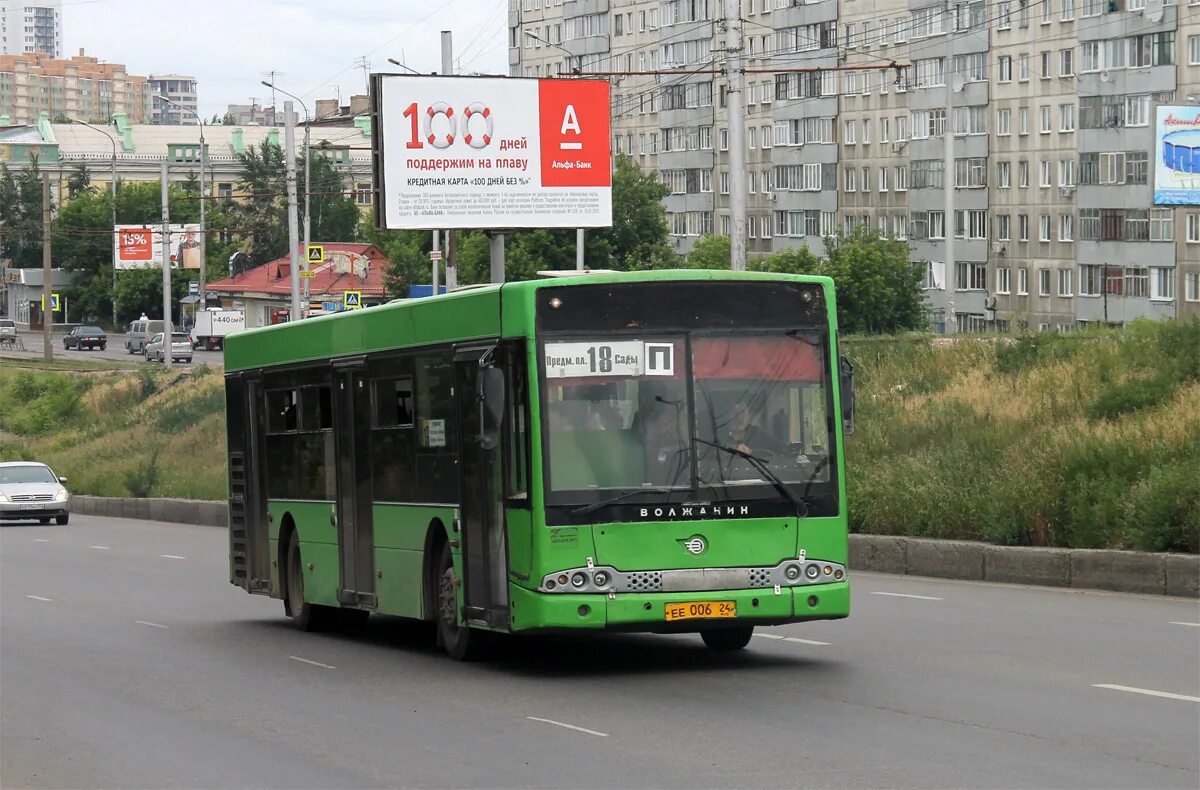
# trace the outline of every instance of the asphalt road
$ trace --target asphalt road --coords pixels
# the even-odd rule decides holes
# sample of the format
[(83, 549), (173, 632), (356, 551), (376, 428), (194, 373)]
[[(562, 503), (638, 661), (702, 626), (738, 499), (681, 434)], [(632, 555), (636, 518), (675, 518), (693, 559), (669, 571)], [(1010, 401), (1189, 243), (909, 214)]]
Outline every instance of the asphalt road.
[(854, 611), (849, 620), (765, 629), (742, 654), (710, 654), (695, 635), (522, 639), (489, 664), (455, 664), (435, 650), (429, 630), (380, 616), (359, 635), (312, 635), (291, 629), (278, 601), (247, 595), (227, 583), (226, 534), (220, 529), (76, 516), (69, 527), (0, 527), (0, 786), (21, 787), (923, 787), (1200, 787), (1200, 608), (1196, 601), (855, 574)]
[[(160, 364), (147, 362), (142, 354), (130, 355), (124, 346), (125, 334), (109, 334), (107, 348), (102, 351), (98, 349), (82, 350), (75, 349), (67, 350), (63, 348), (63, 333), (56, 333), (53, 337), (55, 358), (78, 360), (99, 359), (128, 362), (132, 364)], [(3, 354), (18, 357), (41, 358), (44, 348), (43, 335), (39, 332), (21, 332), (20, 335), (25, 347), (25, 351), (14, 351), (7, 349), (2, 349)], [(211, 366), (223, 365), (223, 351), (194, 350), (192, 363), (173, 363), (184, 367), (205, 363)]]

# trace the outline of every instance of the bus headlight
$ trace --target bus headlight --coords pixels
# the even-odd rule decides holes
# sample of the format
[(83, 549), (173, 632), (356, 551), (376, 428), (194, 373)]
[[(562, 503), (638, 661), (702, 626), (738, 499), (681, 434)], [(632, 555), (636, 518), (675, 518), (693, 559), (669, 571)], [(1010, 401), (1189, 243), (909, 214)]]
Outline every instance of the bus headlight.
[(805, 575), (810, 579), (816, 579), (820, 574), (820, 567), (816, 564), (809, 564), (805, 570)]
[(794, 581), (799, 579), (801, 575), (801, 570), (799, 565), (792, 564), (786, 567), (785, 571), (785, 575), (788, 580)]
[(594, 585), (602, 587), (609, 583), (609, 577), (607, 573), (603, 571), (597, 571), (593, 577)]
[(577, 572), (571, 576), (571, 583), (574, 587), (579, 588), (583, 587), (586, 583), (587, 579), (585, 575), (581, 572)]

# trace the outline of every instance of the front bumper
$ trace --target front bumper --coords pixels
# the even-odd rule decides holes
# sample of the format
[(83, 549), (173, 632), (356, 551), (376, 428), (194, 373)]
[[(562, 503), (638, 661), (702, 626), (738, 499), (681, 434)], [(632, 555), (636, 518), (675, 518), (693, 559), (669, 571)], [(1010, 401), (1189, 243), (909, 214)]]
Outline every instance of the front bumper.
[[(849, 615), (850, 593), (848, 581), (781, 589), (778, 595), (773, 588), (671, 593), (619, 593), (612, 597), (605, 594), (545, 594), (510, 584), (511, 626), (513, 631), (573, 631), (581, 629), (599, 629), (664, 633), (682, 633), (723, 626), (774, 625), (801, 621), (844, 618)], [(665, 605), (702, 601), (734, 602), (737, 608), (737, 618), (677, 620), (665, 621)]]
[(71, 512), (69, 500), (65, 502), (7, 503), (0, 503), (0, 520), (34, 520), (42, 518), (50, 518), (67, 515)]

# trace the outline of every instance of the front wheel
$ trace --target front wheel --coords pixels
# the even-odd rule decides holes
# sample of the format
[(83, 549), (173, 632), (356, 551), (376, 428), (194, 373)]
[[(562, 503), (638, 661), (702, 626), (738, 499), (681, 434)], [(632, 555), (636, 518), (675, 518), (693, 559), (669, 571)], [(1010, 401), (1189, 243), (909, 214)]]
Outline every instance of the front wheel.
[(455, 577), (452, 555), (448, 544), (443, 543), (438, 565), (439, 573), (435, 581), (436, 585), (438, 640), (452, 659), (459, 661), (473, 661), (483, 657), (486, 648), (485, 643), (489, 634), (459, 624), (458, 617), (457, 589), (458, 583)]
[(325, 631), (332, 623), (334, 612), (330, 607), (308, 603), (304, 599), (304, 581), (302, 560), (298, 540), (293, 532), (288, 547), (285, 610), (296, 625), (303, 631)]
[(751, 640), (754, 630), (754, 626), (735, 626), (737, 627), (717, 628), (701, 631), (701, 637), (708, 648), (718, 651), (733, 651), (745, 648)]
[(55, 519), (56, 524), (60, 526), (66, 526), (69, 522), (69, 514), (65, 515), (56, 516)]

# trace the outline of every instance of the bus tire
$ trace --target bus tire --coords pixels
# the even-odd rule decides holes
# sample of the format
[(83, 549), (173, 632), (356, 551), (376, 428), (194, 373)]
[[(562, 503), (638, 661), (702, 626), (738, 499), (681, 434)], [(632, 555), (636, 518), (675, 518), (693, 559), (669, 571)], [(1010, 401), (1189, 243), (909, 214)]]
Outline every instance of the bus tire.
[(736, 626), (730, 627), (707, 629), (700, 632), (702, 638), (706, 646), (712, 650), (719, 651), (733, 651), (745, 648), (751, 640), (754, 630), (754, 626)]
[(285, 590), (287, 610), (293, 621), (302, 631), (310, 632), (326, 630), (337, 612), (329, 607), (304, 602), (304, 592), (303, 569), (299, 543), (294, 531), (288, 543), (286, 586)]
[(473, 661), (482, 658), (485, 652), (485, 643), (488, 634), (458, 624), (457, 597), (453, 561), (449, 545), (444, 541), (441, 546), (438, 567), (438, 574), (432, 581), (436, 585), (434, 598), (437, 608), (438, 641), (452, 659), (458, 661)]

